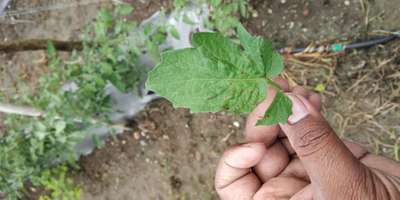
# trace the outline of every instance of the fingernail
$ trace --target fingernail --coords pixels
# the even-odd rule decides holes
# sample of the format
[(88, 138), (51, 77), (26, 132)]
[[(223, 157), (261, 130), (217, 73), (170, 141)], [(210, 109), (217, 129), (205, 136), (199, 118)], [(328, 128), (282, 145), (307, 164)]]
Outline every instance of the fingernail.
[(295, 94), (289, 93), (288, 96), (291, 99), (292, 103), (292, 114), (288, 119), (289, 124), (293, 124), (297, 123), (308, 116), (310, 114), (307, 108), (306, 107), (299, 98)]

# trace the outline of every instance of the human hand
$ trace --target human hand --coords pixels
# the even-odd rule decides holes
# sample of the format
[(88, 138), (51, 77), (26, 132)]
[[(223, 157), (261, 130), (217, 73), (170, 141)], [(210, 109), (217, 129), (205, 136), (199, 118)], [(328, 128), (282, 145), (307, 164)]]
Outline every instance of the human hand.
[(400, 165), (387, 158), (370, 154), (359, 145), (349, 142), (340, 140), (319, 112), (321, 105), (320, 96), (301, 87), (296, 87), (290, 90), (287, 82), (282, 79), (275, 80), (289, 95), (293, 103), (293, 114), (289, 119), (287, 124), (270, 126), (255, 126), (256, 121), (262, 116), (272, 101), (275, 92), (270, 88), (268, 92), (268, 98), (258, 106), (248, 117), (245, 131), (246, 143), (232, 147), (225, 152), (220, 161), (217, 170), (215, 180), (215, 187), (222, 200), (248, 199), (261, 200), (272, 199), (285, 200), (338, 199), (342, 200), (349, 199), (400, 199)]

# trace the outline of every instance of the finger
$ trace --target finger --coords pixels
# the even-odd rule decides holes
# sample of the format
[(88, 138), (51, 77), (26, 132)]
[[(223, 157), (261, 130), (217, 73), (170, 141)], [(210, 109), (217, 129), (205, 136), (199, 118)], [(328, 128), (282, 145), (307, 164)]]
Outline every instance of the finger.
[(300, 95), (309, 100), (312, 105), (317, 109), (315, 110), (321, 110), (322, 105), (321, 102), (321, 96), (318, 94), (309, 90), (301, 86), (295, 86), (292, 91), (292, 93), (297, 94), (295, 95)]
[(282, 172), (279, 176), (284, 176), (295, 177), (299, 179), (301, 179), (305, 181), (310, 181), (308, 174), (299, 158), (294, 158), (296, 159), (292, 159), (287, 166)]
[(393, 160), (387, 158), (383, 156), (379, 156), (371, 154), (366, 154), (361, 160), (362, 163), (369, 167), (377, 169), (382, 171), (388, 174), (395, 176), (400, 177), (400, 164), (397, 162)]
[(265, 144), (261, 143), (249, 143), (242, 145), (233, 147), (225, 152), (219, 162), (216, 173), (215, 180), (215, 186), (218, 193), (222, 199), (230, 199), (229, 197), (232, 195), (244, 195), (242, 194), (254, 195), (256, 190), (257, 191), (261, 184), (258, 178), (251, 172), (250, 168), (254, 167), (262, 158), (265, 153), (266, 153)]
[(345, 145), (347, 146), (356, 158), (360, 159), (361, 162), (368, 167), (377, 169), (389, 174), (399, 177), (400, 177), (400, 163), (397, 162), (391, 159), (387, 158), (383, 156), (380, 156), (368, 153), (368, 151), (360, 145), (359, 144), (344, 140)]
[[(373, 167), (379, 169), (383, 171), (400, 172), (400, 167), (392, 160), (384, 158), (386, 159), (383, 162), (381, 158), (375, 159), (375, 155), (368, 154), (367, 150), (361, 146), (355, 143), (349, 141), (343, 140), (343, 141), (346, 146), (357, 159), (363, 159), (360, 161), (369, 167)], [(288, 165), (280, 175), (281, 176), (293, 176), (305, 180), (309, 181), (308, 175), (303, 165), (299, 159), (295, 158), (290, 161)], [(280, 139), (283, 145), (286, 149), (290, 149), (288, 151), (289, 155), (296, 153), (291, 146), (288, 139), (284, 138), (285, 139)], [(394, 170), (396, 165), (397, 166), (397, 170)], [(396, 174), (391, 173), (394, 175)]]
[(286, 149), (289, 155), (292, 155), (296, 153), (290, 143), (288, 139), (289, 138), (280, 138), (280, 140), (283, 145)]
[(352, 153), (357, 159), (359, 159), (366, 155), (368, 152), (367, 150), (358, 144), (350, 141), (344, 140), (343, 141), (343, 142), (346, 146)]
[(300, 95), (306, 98), (308, 98), (310, 95), (311, 94), (310, 91), (301, 86), (295, 86), (294, 88), (293, 86), (292, 93), (293, 93), (297, 95)]
[(261, 180), (263, 182), (265, 182), (281, 173), (283, 169), (287, 166), (289, 162), (289, 158), (288, 154), (286, 150), (280, 142), (276, 142), (269, 148), (267, 150), (265, 154), (261, 160), (254, 168), (254, 170), (257, 175)]
[(311, 184), (309, 184), (289, 199), (292, 200), (313, 200), (314, 191)]
[(387, 158), (383, 156), (380, 156), (368, 153), (368, 151), (360, 145), (356, 143), (344, 140), (345, 145), (347, 146), (356, 158), (360, 159), (360, 161), (368, 167), (377, 169), (389, 174), (399, 177), (400, 177), (400, 163), (397, 162), (391, 159)]
[(309, 95), (308, 99), (315, 109), (319, 111), (322, 109), (321, 96), (319, 94), (312, 92), (311, 91), (310, 97)]
[(289, 118), (287, 124), (280, 124), (282, 130), (287, 136), (293, 148), (296, 152), (303, 164), (312, 182), (318, 190), (323, 191), (322, 197), (331, 197), (339, 194), (339, 198), (343, 195), (348, 195), (339, 188), (351, 188), (360, 183), (353, 182), (358, 180), (365, 175), (366, 168), (361, 164), (340, 139), (336, 135), (322, 116), (311, 104), (308, 100), (301, 96), (293, 94), (288, 94), (293, 104), (292, 109), (293, 113)]
[[(264, 142), (267, 146), (273, 143), (277, 136), (279, 130), (279, 126), (275, 125), (271, 126), (256, 126), (256, 122), (264, 116), (265, 112), (269, 106), (272, 102), (276, 94), (276, 90), (270, 87), (269, 86), (267, 93), (267, 99), (262, 102), (257, 106), (253, 112), (249, 114), (246, 122), (245, 135), (247, 142)], [(279, 78), (274, 79), (275, 83), (276, 83), (285, 91), (289, 90), (289, 86), (287, 81), (279, 77)]]
[(269, 180), (268, 182), (264, 183), (254, 196), (253, 199), (256, 200), (277, 199), (288, 199), (292, 196), (298, 192), (303, 188), (309, 184), (309, 183), (306, 182), (302, 180), (292, 177), (277, 177)]
[[(307, 93), (304, 95), (308, 95), (308, 96), (307, 100), (308, 99), (312, 105), (312, 106), (316, 108), (316, 110), (321, 111), (322, 104), (321, 101), (321, 96), (319, 94), (312, 92), (308, 91), (306, 92), (297, 92), (300, 93)], [(278, 136), (279, 138), (286, 137), (282, 131), (279, 131)], [(301, 86), (296, 86), (299, 87)]]

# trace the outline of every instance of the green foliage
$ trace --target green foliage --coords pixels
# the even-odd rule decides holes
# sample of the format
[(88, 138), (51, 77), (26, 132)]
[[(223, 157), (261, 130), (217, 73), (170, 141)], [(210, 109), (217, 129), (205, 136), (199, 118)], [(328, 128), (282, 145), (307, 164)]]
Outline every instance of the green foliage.
[(285, 96), (283, 92), (279, 91), (276, 95), (272, 103), (266, 112), (263, 119), (261, 119), (257, 121), (257, 125), (270, 125), (278, 123), (286, 123), (288, 118), (292, 113), (291, 106), (292, 108), (292, 103), (290, 99), (286, 96)]
[(247, 18), (249, 14), (249, 0), (224, 0), (226, 1), (218, 0), (207, 0), (211, 6), (210, 17), (206, 20), (206, 25), (223, 33), (228, 33), (240, 24), (239, 17)]
[(174, 6), (176, 9), (180, 9), (184, 7), (189, 1), (187, 0), (174, 0)]
[(269, 125), (279, 123), (286, 123), (287, 119), (291, 114), (291, 101), (271, 79), (283, 70), (283, 64), (282, 59), (279, 54), (273, 51), (272, 44), (260, 37), (253, 37), (241, 26), (238, 28), (240, 44), (235, 43), (231, 40), (223, 36), (219, 33), (203, 32), (194, 34), (192, 38), (193, 48), (190, 48), (165, 52), (162, 56), (161, 62), (149, 74), (147, 85), (149, 89), (170, 100), (175, 106), (190, 108), (192, 112), (215, 112), (225, 110), (234, 113), (246, 113), (252, 111), (258, 103), (265, 99), (267, 85), (274, 87), (278, 92), (273, 102), (266, 112), (264, 118), (257, 123), (260, 125)]
[[(224, 34), (233, 34), (234, 30), (240, 23), (240, 17), (248, 18), (250, 10), (249, 0), (196, 0), (195, 3), (199, 5), (204, 3), (208, 5), (210, 9), (209, 17), (205, 19), (205, 23), (208, 28), (216, 30)], [(180, 9), (192, 1), (185, 0), (175, 0), (174, 5), (176, 9)], [(188, 21), (190, 24), (190, 20), (185, 20)]]
[(68, 170), (67, 166), (62, 165), (55, 168), (48, 170), (43, 171), (39, 177), (35, 177), (31, 180), (33, 185), (43, 187), (47, 191), (49, 191), (49, 194), (40, 196), (39, 200), (73, 200), (80, 199), (81, 191), (79, 187), (75, 186), (72, 179), (68, 178)]
[[(48, 43), (48, 63), (49, 73), (41, 77), (39, 83), (37, 91), (16, 96), (13, 101), (24, 105), (28, 105), (45, 111), (45, 115), (35, 118), (11, 115), (6, 116), (5, 124), (7, 129), (5, 136), (0, 139), (0, 191), (7, 194), (6, 199), (11, 200), (18, 199), (26, 181), (30, 181), (51, 191), (51, 195), (41, 199), (78, 199), (79, 190), (71, 185), (72, 181), (64, 177), (67, 172), (65, 167), (57, 167), (60, 163), (74, 165), (77, 158), (75, 147), (90, 133), (89, 129), (102, 125), (108, 125), (109, 121), (106, 112), (110, 110), (110, 100), (103, 90), (109, 81), (122, 91), (133, 91), (137, 85), (142, 72), (137, 65), (138, 49), (129, 39), (130, 33), (136, 24), (125, 20), (124, 16), (132, 12), (132, 7), (124, 5), (119, 5), (113, 13), (103, 10), (98, 13), (95, 23), (88, 26), (84, 33), (83, 40), (83, 51), (73, 52), (68, 60), (63, 60), (58, 57), (56, 50), (52, 44)], [(64, 88), (67, 83), (76, 86), (69, 89)]]
[(159, 47), (160, 45), (165, 43), (169, 30), (171, 27), (164, 24), (159, 24), (153, 23), (155, 24), (146, 24), (143, 29), (144, 36), (143, 40), (145, 40), (145, 46), (150, 55), (156, 60), (159, 60), (159, 58), (161, 51)]

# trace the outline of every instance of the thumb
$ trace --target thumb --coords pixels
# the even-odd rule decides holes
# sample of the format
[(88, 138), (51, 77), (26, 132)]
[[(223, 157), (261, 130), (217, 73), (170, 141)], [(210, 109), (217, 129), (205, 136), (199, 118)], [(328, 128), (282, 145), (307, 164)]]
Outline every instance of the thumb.
[(302, 96), (293, 94), (287, 94), (292, 101), (293, 105), (292, 109), (293, 113), (289, 118), (287, 124), (280, 124), (281, 128), (288, 138), (290, 143), (302, 162), (309, 176), (311, 181), (317, 192), (317, 197), (324, 199), (331, 199), (333, 196), (336, 199), (344, 199), (348, 198), (355, 186), (362, 183), (367, 170), (353, 155), (350, 151), (334, 132), (323, 117), (311, 104), (307, 99)]

